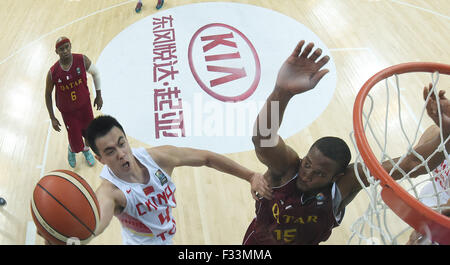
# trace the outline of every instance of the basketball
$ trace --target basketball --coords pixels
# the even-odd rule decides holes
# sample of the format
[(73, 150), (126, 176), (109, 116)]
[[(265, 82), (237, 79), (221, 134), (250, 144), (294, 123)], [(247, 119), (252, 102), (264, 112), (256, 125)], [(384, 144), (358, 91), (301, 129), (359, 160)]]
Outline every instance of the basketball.
[(72, 243), (87, 244), (95, 235), (95, 231), (98, 225), (100, 216), (98, 202), (94, 192), (87, 182), (80, 176), (74, 172), (67, 170), (55, 170), (48, 173), (38, 181), (34, 189), (31, 201), (31, 211), (34, 222), (37, 228), (38, 233), (52, 244), (67, 244)]

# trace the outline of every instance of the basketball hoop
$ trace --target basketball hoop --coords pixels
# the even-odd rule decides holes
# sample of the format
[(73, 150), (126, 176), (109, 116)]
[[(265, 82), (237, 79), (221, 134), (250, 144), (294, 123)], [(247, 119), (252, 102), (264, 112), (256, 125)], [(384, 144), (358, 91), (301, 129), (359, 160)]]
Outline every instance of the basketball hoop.
[[(440, 75), (450, 75), (450, 65), (436, 63), (415, 62), (396, 65), (385, 69), (375, 74), (363, 85), (356, 98), (353, 110), (354, 138), (358, 154), (355, 163), (355, 173), (357, 164), (361, 163), (370, 187), (364, 187), (358, 173), (357, 177), (370, 198), (370, 205), (365, 215), (352, 225), (353, 234), (349, 241), (356, 235), (367, 241), (374, 237), (375, 232), (380, 235), (383, 243), (397, 243), (398, 235), (393, 234), (384, 216), (386, 211), (390, 209), (407, 224), (423, 235), (428, 235), (432, 241), (442, 244), (450, 244), (450, 219), (420, 202), (417, 194), (416, 187), (407, 190), (398, 183), (383, 169), (381, 162), (391, 159), (387, 152), (388, 119), (389, 95), (387, 99), (384, 139), (384, 144), (375, 137), (374, 131), (379, 129), (371, 126), (370, 121), (373, 105), (373, 99), (368, 93), (382, 80), (386, 80), (386, 89), (389, 90), (389, 78), (394, 77), (399, 100), (398, 108), (400, 120), (400, 126), (408, 146), (404, 151), (409, 153), (414, 152), (412, 148), (418, 134), (425, 111), (425, 106), (423, 106), (422, 115), (415, 131), (414, 141), (410, 140), (404, 130), (405, 125), (401, 119), (400, 94), (399, 75), (410, 73), (430, 73), (435, 92)], [(377, 159), (369, 142), (366, 133), (367, 129), (382, 152), (381, 157)], [(369, 113), (364, 113), (364, 105), (366, 98), (370, 99), (369, 105), (371, 104)], [(370, 228), (369, 234), (365, 235), (361, 233), (364, 226)], [(409, 173), (405, 172), (403, 179), (410, 183)], [(445, 149), (443, 146), (448, 139), (442, 139), (442, 130), (440, 147)], [(398, 164), (392, 160), (395, 169)], [(423, 87), (429, 83), (419, 83)], [(413, 82), (416, 88), (418, 86), (417, 82)], [(381, 193), (382, 200), (377, 196)], [(408, 229), (402, 229), (401, 234)], [(444, 156), (448, 159), (447, 151)], [(401, 161), (406, 155), (400, 157)], [(425, 159), (419, 158), (425, 163)], [(418, 97), (422, 94), (416, 93)], [(438, 105), (439, 114), (440, 109)]]

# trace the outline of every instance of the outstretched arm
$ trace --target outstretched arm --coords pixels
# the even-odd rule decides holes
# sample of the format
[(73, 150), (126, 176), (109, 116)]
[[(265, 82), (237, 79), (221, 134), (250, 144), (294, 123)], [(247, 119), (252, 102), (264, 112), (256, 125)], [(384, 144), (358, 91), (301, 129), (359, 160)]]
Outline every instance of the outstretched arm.
[[(385, 171), (390, 173), (392, 171), (391, 175), (393, 179), (398, 180), (404, 177), (403, 172), (410, 172), (409, 177), (412, 178), (428, 173), (427, 166), (429, 170), (435, 169), (445, 158), (444, 151), (436, 152), (441, 143), (441, 130), (442, 132), (442, 139), (445, 140), (450, 135), (450, 102), (445, 96), (445, 91), (440, 90), (438, 94), (438, 101), (433, 93), (431, 94), (426, 107), (428, 115), (440, 129), (434, 131), (433, 135), (429, 134), (421, 139), (418, 144), (414, 149), (414, 151), (405, 156), (400, 162), (400, 157), (392, 159), (398, 168), (392, 170), (394, 167), (391, 161), (384, 161), (382, 165)], [(346, 173), (338, 182), (341, 193), (343, 197), (343, 201), (340, 207), (345, 207), (356, 195), (362, 188), (356, 177), (352, 163), (347, 169)], [(425, 101), (432, 88), (431, 83), (428, 87), (424, 87), (423, 95)], [(360, 166), (358, 172), (365, 186), (369, 185)], [(446, 152), (450, 152), (450, 140), (445, 145)], [(422, 158), (428, 162), (425, 163), (413, 153), (419, 154)], [(439, 118), (438, 107), (438, 103), (441, 111), (441, 119)]]
[(272, 176), (282, 176), (288, 169), (298, 158), (297, 153), (285, 144), (283, 140), (278, 134), (278, 130), (281, 124), (285, 110), (291, 98), (296, 95), (307, 91), (313, 89), (322, 78), (329, 70), (321, 68), (329, 61), (329, 56), (325, 56), (318, 60), (322, 53), (320, 47), (310, 54), (314, 47), (314, 43), (310, 43), (301, 51), (306, 41), (302, 40), (298, 44), (292, 53), (283, 64), (279, 71), (275, 87), (273, 91), (267, 99), (255, 122), (254, 129), (254, 135), (252, 139), (258, 159), (267, 166)]
[(122, 208), (126, 206), (126, 199), (121, 191), (111, 183), (109, 181), (103, 180), (99, 187), (96, 191), (96, 195), (99, 205), (100, 217), (100, 221), (95, 233), (96, 237), (97, 236), (102, 233), (107, 227), (110, 223), (114, 215), (120, 213)]
[(263, 176), (251, 170), (220, 154), (204, 150), (189, 148), (185, 148), (166, 145), (147, 149), (150, 155), (154, 158), (156, 163), (162, 167), (170, 175), (175, 167), (184, 166), (189, 166), (198, 167), (205, 166), (213, 168), (217, 170), (237, 177), (247, 181), (251, 184), (252, 198), (257, 199), (256, 193), (268, 199), (272, 199), (272, 192)]
[[(408, 172), (412, 171), (410, 175), (413, 178), (428, 173), (427, 167), (431, 170), (435, 169), (445, 158), (444, 152), (440, 151), (435, 153), (435, 151), (442, 142), (441, 139), (441, 134), (439, 130), (435, 130), (434, 136), (426, 137), (430, 139), (423, 139), (414, 149), (424, 160), (428, 160), (428, 162), (423, 164), (421, 159), (419, 158), (413, 153), (408, 154), (402, 161), (399, 166), (403, 171)], [(444, 140), (450, 135), (450, 102), (445, 96), (445, 91), (441, 90), (437, 96), (439, 101), (436, 101), (436, 97), (432, 91), (426, 106), (428, 116), (432, 119), (438, 127), (439, 125), (442, 132), (442, 140)], [(432, 88), (432, 83), (428, 87), (424, 87), (423, 92), (424, 101), (426, 100)], [(396, 180), (402, 178), (403, 174), (398, 170), (394, 170), (391, 176)], [(384, 169), (388, 172), (392, 171), (393, 165), (388, 161), (383, 163)], [(444, 148), (449, 152), (450, 150), (450, 141), (448, 141)], [(441, 119), (439, 117), (438, 108), (438, 104), (440, 105)], [(394, 162), (398, 162), (400, 158), (395, 158)]]

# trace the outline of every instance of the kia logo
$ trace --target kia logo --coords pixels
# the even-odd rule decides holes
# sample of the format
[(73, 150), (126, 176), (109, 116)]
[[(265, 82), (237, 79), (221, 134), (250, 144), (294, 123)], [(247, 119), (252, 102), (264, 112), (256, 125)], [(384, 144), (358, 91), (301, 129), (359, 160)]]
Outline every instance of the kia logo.
[(188, 53), (190, 70), (199, 86), (209, 95), (218, 100), (225, 102), (237, 102), (245, 100), (253, 94), (259, 83), (261, 72), (260, 61), (257, 53), (254, 47), (247, 37), (237, 29), (229, 25), (218, 23), (213, 23), (204, 26), (197, 30), (190, 41)]

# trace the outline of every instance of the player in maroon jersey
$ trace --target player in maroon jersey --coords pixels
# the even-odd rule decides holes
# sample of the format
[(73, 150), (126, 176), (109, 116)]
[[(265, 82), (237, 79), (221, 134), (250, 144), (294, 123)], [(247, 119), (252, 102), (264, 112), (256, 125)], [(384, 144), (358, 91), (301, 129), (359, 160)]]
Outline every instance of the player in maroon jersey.
[[(301, 41), (282, 66), (278, 74), (275, 87), (255, 121), (255, 129), (256, 135), (252, 138), (258, 159), (268, 167), (264, 175), (273, 190), (273, 199), (260, 198), (256, 203), (256, 216), (250, 225), (244, 237), (243, 244), (318, 244), (328, 239), (333, 228), (339, 225), (343, 217), (345, 208), (362, 188), (354, 172), (353, 164), (349, 164), (352, 155), (347, 145), (342, 139), (334, 137), (323, 137), (315, 142), (304, 157), (300, 158), (296, 151), (289, 147), (278, 134), (284, 112), (291, 98), (314, 88), (317, 84), (329, 71), (322, 68), (329, 60), (329, 56), (319, 58), (323, 52), (320, 48), (311, 53), (315, 45), (311, 42), (303, 49), (305, 42)], [(414, 149), (425, 159), (432, 155), (428, 163), (428, 168), (436, 168), (444, 159), (442, 152), (433, 153), (440, 143), (439, 137), (435, 137)], [(445, 138), (450, 134), (450, 103), (441, 90), (438, 97), (442, 113), (442, 130)], [(411, 152), (398, 165), (404, 172), (409, 172), (421, 163)], [(433, 95), (427, 106), (427, 112), (436, 124), (440, 123), (435, 99)], [(423, 164), (409, 176), (414, 177), (427, 173), (426, 169)], [(403, 177), (399, 170), (395, 170), (391, 175), (395, 180)], [(383, 163), (384, 169), (389, 173), (393, 166), (389, 161)], [(425, 99), (432, 86), (423, 88)], [(363, 182), (367, 186), (367, 180), (363, 177)], [(450, 151), (450, 143), (445, 148)], [(364, 176), (361, 171), (360, 176)]]
[(90, 94), (87, 82), (87, 78), (86, 71), (92, 75), (96, 91), (96, 95), (93, 106), (100, 110), (103, 104), (100, 87), (100, 79), (98, 71), (93, 63), (85, 55), (72, 53), (70, 40), (66, 37), (59, 37), (55, 46), (55, 52), (59, 55), (60, 59), (51, 67), (47, 75), (46, 82), (45, 100), (48, 112), (54, 129), (59, 132), (61, 124), (55, 116), (53, 111), (52, 94), (54, 87), (56, 105), (61, 114), (68, 133), (69, 144), (68, 151), (68, 159), (70, 167), (75, 167), (76, 163), (75, 154), (79, 152), (83, 153), (89, 166), (94, 166), (95, 160), (86, 144), (85, 146), (83, 139), (86, 128), (93, 119), (93, 113), (91, 105)]

